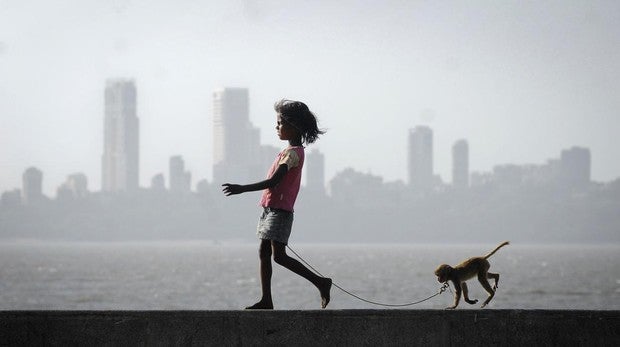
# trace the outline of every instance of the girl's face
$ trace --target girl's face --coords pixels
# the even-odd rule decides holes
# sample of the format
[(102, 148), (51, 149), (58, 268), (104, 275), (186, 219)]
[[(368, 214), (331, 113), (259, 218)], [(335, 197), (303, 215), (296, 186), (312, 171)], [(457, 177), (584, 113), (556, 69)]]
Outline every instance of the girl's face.
[(282, 119), (280, 114), (278, 114), (277, 118), (277, 122), (276, 129), (278, 136), (281, 140), (292, 140), (298, 137), (299, 137), (298, 132), (291, 124)]

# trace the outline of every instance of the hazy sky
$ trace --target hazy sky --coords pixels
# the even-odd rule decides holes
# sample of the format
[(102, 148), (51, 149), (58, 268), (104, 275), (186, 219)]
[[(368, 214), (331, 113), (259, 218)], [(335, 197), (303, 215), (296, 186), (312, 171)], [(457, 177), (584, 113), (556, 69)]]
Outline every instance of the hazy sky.
[[(195, 181), (212, 176), (212, 91), (219, 87), (246, 87), (250, 89), (251, 121), (261, 129), (262, 143), (284, 146), (275, 136), (273, 102), (284, 97), (305, 101), (329, 131), (315, 146), (326, 154), (326, 179), (347, 167), (383, 176), (388, 181), (406, 178), (406, 148), (408, 129), (424, 123), (435, 131), (435, 172), (451, 182), (451, 145), (462, 137), (470, 143), (470, 169), (487, 172), (496, 164), (541, 164), (574, 144), (592, 149), (592, 179), (602, 182), (620, 177), (620, 1), (190, 1), (0, 0), (0, 192), (21, 187), (21, 174), (29, 165), (44, 171), (44, 193), (51, 195), (71, 173), (84, 172), (88, 177), (90, 190), (100, 190), (103, 122), (103, 91), (107, 77), (133, 77), (137, 83), (141, 141), (141, 185), (148, 186), (152, 176), (162, 171), (168, 180), (168, 160), (171, 155), (182, 155)], [(266, 172), (256, 172), (257, 180), (264, 176)]]

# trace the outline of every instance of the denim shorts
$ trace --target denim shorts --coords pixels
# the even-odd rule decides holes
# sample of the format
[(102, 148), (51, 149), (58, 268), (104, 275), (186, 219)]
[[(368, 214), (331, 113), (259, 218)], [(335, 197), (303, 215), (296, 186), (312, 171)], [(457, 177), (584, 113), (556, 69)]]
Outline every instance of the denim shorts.
[(287, 245), (291, 233), (293, 221), (293, 212), (280, 209), (276, 209), (268, 207), (264, 207), (259, 219), (257, 230), (257, 234), (260, 239), (276, 241)]

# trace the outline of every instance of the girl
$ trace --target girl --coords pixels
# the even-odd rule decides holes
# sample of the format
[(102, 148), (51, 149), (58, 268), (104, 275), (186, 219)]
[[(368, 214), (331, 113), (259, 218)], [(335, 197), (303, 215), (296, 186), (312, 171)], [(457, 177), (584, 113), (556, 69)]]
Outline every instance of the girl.
[(272, 255), (275, 262), (305, 278), (318, 288), (321, 298), (321, 307), (325, 308), (329, 302), (332, 280), (315, 274), (298, 261), (288, 256), (286, 252), (286, 247), (291, 231), (293, 220), (293, 208), (300, 186), (302, 169), (304, 161), (304, 144), (313, 144), (324, 131), (319, 130), (315, 116), (304, 103), (298, 101), (282, 100), (273, 105), (277, 115), (276, 130), (279, 138), (289, 143), (288, 147), (279, 153), (271, 167), (266, 180), (248, 185), (242, 185), (226, 183), (222, 185), (224, 194), (228, 196), (251, 191), (263, 190), (260, 204), (263, 208), (257, 228), (257, 234), (261, 240), (259, 248), (261, 291), (262, 295), (260, 301), (245, 309), (273, 309), (271, 290), (272, 265), (271, 260)]

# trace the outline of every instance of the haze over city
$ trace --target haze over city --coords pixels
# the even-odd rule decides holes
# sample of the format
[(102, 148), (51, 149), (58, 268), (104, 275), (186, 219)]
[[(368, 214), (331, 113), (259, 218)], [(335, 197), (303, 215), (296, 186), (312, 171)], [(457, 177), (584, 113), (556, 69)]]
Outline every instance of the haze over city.
[[(505, 310), (617, 310), (620, 304), (620, 9), (619, 0), (469, 1), (185, 0), (0, 0), (0, 310), (29, 332), (14, 329), (15, 342), (61, 336), (76, 340), (54, 324), (55, 311), (163, 311), (239, 310), (261, 297), (258, 308), (270, 308), (271, 294), (265, 294), (273, 263), (273, 308), (288, 311), (323, 308), (332, 282), (330, 309), (375, 309), (371, 302), (422, 304), (412, 309), (441, 309), (453, 301), (452, 294), (434, 299), (443, 279), (434, 270), (440, 264), (455, 264), (507, 244), (491, 259), (493, 274), (501, 272), (502, 282), (490, 308)], [(274, 103), (283, 99), (301, 100), (315, 113), (325, 134), (304, 149), (298, 146), (320, 132), (304, 105), (282, 102), (276, 115)], [(313, 280), (319, 291), (297, 276), (313, 279), (286, 254), (287, 250), (327, 280)], [(492, 293), (474, 282), (464, 297), (482, 299)], [(119, 329), (136, 327), (136, 319), (120, 319)], [(288, 334), (277, 333), (252, 336), (254, 342)], [(72, 326), (93, 325), (81, 313)], [(473, 262), (479, 274), (482, 279), (487, 265)], [(457, 292), (463, 278), (448, 278)], [(31, 310), (46, 315), (33, 324)], [(192, 332), (177, 341), (197, 341)]]
[[(446, 182), (451, 180), (451, 146), (461, 137), (469, 141), (470, 171), (489, 171), (497, 164), (541, 164), (573, 145), (589, 148), (592, 155), (591, 180), (610, 181), (620, 176), (620, 149), (614, 136), (620, 133), (620, 4), (614, 1), (462, 2), (391, 1), (376, 3), (359, 2), (249, 1), (211, 2), (136, 1), (0, 1), (0, 192), (21, 187), (23, 171), (32, 165), (44, 171), (44, 193), (52, 196), (70, 173), (83, 172), (88, 178), (89, 190), (101, 189), (101, 157), (103, 150), (103, 92), (107, 78), (134, 78), (138, 92), (137, 115), (140, 120), (140, 186), (148, 186), (155, 173), (166, 172), (170, 156), (182, 155), (195, 183), (203, 178), (212, 181), (213, 139), (212, 92), (221, 86), (249, 88), (251, 122), (261, 130), (261, 143), (283, 147), (275, 135), (273, 103), (280, 98), (300, 99), (309, 105), (328, 132), (315, 146), (325, 154), (326, 180), (348, 167), (384, 177), (386, 181), (406, 180), (407, 132), (417, 125), (429, 125), (434, 131), (434, 169)], [(266, 172), (256, 172), (257, 180)]]

